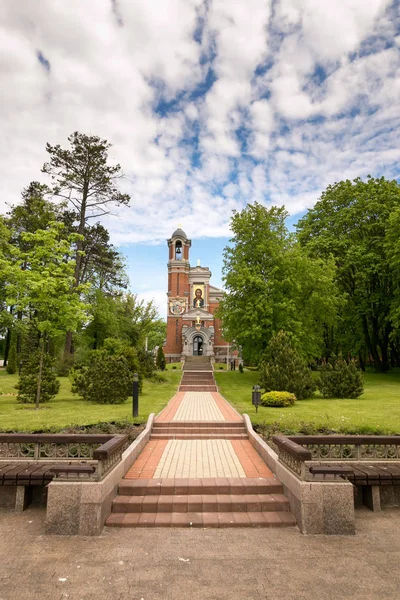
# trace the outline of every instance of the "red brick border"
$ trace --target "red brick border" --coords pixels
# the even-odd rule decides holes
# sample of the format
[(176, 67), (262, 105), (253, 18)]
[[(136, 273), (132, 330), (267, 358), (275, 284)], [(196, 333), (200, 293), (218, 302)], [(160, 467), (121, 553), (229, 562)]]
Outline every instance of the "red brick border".
[(244, 420), (233, 408), (226, 400), (222, 395), (217, 392), (210, 392), (217, 405), (223, 415), (225, 420), (231, 422), (235, 421), (236, 422), (240, 422)]
[(185, 392), (177, 392), (171, 399), (168, 403), (166, 407), (162, 410), (156, 418), (155, 421), (162, 422), (168, 422), (172, 420), (176, 413), (184, 397)]
[(153, 478), (166, 446), (169, 440), (156, 440), (154, 441), (149, 441), (135, 462), (125, 475), (125, 479), (149, 479)]
[(268, 478), (274, 476), (270, 470), (248, 440), (231, 440), (231, 443), (235, 452), (238, 457), (240, 462), (247, 477), (251, 478), (264, 477)]

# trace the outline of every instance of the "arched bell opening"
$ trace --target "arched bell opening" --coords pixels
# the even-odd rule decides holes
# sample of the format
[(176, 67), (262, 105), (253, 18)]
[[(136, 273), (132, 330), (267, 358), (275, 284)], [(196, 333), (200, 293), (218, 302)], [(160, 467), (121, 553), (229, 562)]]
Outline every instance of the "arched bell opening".
[(175, 244), (175, 259), (178, 260), (182, 260), (183, 255), (182, 248), (182, 242), (178, 240)]
[(193, 339), (193, 356), (202, 356), (204, 351), (203, 345), (204, 343), (203, 337), (199, 335), (195, 335)]

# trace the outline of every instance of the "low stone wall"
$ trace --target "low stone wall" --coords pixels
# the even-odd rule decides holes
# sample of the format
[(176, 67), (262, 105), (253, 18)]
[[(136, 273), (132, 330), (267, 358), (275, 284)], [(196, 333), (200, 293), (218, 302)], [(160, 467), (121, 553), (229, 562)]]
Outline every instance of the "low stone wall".
[(355, 534), (354, 492), (352, 484), (344, 480), (340, 480), (329, 482), (307, 482), (300, 479), (279, 462), (277, 454), (254, 431), (249, 416), (243, 415), (244, 421), (250, 442), (283, 485), (284, 492), (290, 503), (291, 512), (296, 519), (301, 532), (305, 534), (330, 534), (351, 535)]
[(139, 455), (150, 438), (155, 416), (151, 414), (148, 419), (145, 430), (139, 436), (124, 452), (121, 460), (111, 472), (102, 480), (98, 482), (83, 482), (54, 481), (49, 484), (48, 489), (46, 520), (46, 533), (60, 535), (100, 535), (105, 522), (111, 511), (111, 505), (117, 493), (119, 483)]

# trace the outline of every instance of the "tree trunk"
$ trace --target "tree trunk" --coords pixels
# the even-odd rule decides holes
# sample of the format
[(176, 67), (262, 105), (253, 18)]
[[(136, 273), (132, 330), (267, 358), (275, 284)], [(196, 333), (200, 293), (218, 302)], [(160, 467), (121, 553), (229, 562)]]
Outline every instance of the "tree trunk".
[(362, 321), (364, 333), (364, 337), (366, 345), (373, 360), (375, 369), (378, 372), (382, 372), (382, 365), (377, 346), (377, 339), (371, 339), (369, 332), (367, 319), (365, 315), (362, 316)]
[(12, 335), (11, 329), (7, 329), (6, 340), (5, 339), (4, 359), (3, 366), (5, 367), (7, 366), (8, 358), (11, 342), (11, 333)]
[(363, 372), (365, 372), (365, 363), (364, 358), (362, 354), (362, 353), (361, 349), (358, 354), (360, 367)]
[(383, 339), (380, 345), (381, 350), (382, 362), (382, 368), (383, 372), (387, 372), (390, 368), (389, 359), (389, 342), (391, 330), (391, 325), (387, 324), (384, 330)]
[(40, 343), (40, 358), (39, 369), (37, 386), (37, 390), (35, 406), (36, 409), (39, 409), (40, 397), (41, 392), (42, 374), (43, 370), (44, 350), (44, 341), (42, 337), (41, 336)]
[[(79, 285), (80, 281), (82, 258), (80, 252), (82, 251), (83, 243), (82, 239), (77, 241), (76, 261), (74, 275), (74, 286), (76, 289)], [(88, 190), (88, 183), (85, 182), (81, 207), (80, 216), (80, 221), (78, 231), (79, 235), (84, 235), (85, 228), (86, 212), (86, 205)], [(72, 354), (73, 350), (72, 343), (72, 332), (67, 332), (64, 350), (64, 357), (68, 357)], [(73, 289), (71, 293), (75, 293)]]

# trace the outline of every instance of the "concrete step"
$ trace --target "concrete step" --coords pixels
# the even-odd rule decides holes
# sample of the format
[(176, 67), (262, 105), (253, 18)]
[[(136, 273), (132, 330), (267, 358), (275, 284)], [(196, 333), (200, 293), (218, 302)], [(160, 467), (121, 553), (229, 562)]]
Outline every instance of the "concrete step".
[(295, 526), (296, 522), (291, 513), (286, 511), (279, 512), (220, 512), (186, 513), (182, 512), (164, 513), (112, 513), (106, 521), (106, 526), (123, 527), (208, 527), (212, 528), (221, 527), (282, 527)]
[(216, 495), (172, 495), (118, 496), (113, 500), (112, 512), (117, 513), (161, 513), (183, 512), (184, 513), (207, 512), (274, 512), (289, 511), (289, 502), (283, 494), (267, 494), (261, 495), (255, 494), (251, 495), (245, 494), (232, 495), (228, 494)]
[(239, 440), (247, 440), (248, 438), (247, 433), (225, 433), (218, 433), (217, 431), (213, 433), (178, 433), (152, 433), (150, 440), (167, 440), (171, 439), (182, 440), (199, 440), (216, 439)]
[(119, 495), (125, 496), (174, 495), (178, 494), (183, 495), (214, 495), (228, 494), (232, 495), (251, 494), (283, 494), (283, 489), (282, 484), (275, 477), (267, 478), (263, 477), (255, 478), (237, 478), (233, 477), (227, 478), (220, 477), (216, 478), (205, 478), (199, 479), (181, 478), (167, 479), (169, 478), (147, 479), (122, 479), (119, 485)]

